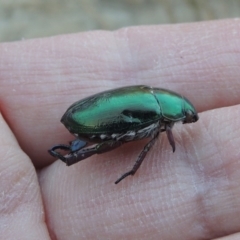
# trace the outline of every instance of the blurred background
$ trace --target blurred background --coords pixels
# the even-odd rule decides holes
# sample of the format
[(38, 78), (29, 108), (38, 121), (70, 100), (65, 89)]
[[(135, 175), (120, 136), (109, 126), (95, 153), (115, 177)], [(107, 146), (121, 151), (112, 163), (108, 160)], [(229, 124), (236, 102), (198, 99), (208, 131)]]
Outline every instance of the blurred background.
[(0, 42), (13, 41), (24, 39), (35, 38), (70, 33), (100, 29), (105, 30), (114, 30), (122, 27), (136, 25), (161, 24), (190, 22), (228, 18), (240, 17), (240, 0), (0, 0)]

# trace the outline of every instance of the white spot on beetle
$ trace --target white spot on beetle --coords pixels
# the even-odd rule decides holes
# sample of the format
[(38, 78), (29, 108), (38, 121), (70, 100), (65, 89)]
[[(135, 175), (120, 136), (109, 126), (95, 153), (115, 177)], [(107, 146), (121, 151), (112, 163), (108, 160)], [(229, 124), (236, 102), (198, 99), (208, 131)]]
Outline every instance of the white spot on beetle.
[(111, 135), (112, 140), (113, 139), (117, 138), (120, 134), (117, 134), (115, 133)]
[(100, 137), (102, 140), (106, 138), (108, 136), (105, 134), (101, 134)]

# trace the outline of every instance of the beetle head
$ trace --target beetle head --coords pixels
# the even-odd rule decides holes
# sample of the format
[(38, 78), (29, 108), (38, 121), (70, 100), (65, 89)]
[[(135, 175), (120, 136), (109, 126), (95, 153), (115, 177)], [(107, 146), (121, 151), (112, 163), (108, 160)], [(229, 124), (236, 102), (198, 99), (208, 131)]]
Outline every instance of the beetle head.
[(184, 98), (183, 97), (184, 105), (184, 112), (185, 118), (183, 120), (183, 124), (188, 123), (190, 123), (198, 121), (199, 117), (198, 118), (198, 114), (196, 110), (193, 105), (192, 105), (188, 99)]
[(194, 112), (190, 110), (188, 110), (185, 112), (185, 116), (186, 116), (184, 120), (183, 119), (183, 124), (188, 123), (190, 123), (198, 121), (199, 118), (197, 112)]

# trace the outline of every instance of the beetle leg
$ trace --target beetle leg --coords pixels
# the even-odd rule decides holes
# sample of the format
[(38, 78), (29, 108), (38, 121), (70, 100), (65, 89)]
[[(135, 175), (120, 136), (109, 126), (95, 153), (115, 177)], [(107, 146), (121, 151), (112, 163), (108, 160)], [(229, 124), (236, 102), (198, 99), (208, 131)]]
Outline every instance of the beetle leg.
[(117, 184), (125, 178), (130, 175), (134, 175), (140, 166), (144, 159), (146, 155), (151, 148), (154, 144), (157, 138), (158, 138), (159, 132), (157, 132), (153, 138), (147, 143), (142, 151), (138, 157), (132, 169), (128, 172), (127, 172), (120, 177), (115, 183), (116, 184)]
[(63, 156), (63, 155), (56, 151), (54, 150), (59, 149), (67, 151), (74, 152), (78, 151), (85, 146), (86, 146), (87, 143), (79, 139), (75, 139), (74, 141), (70, 142), (70, 145), (68, 145), (60, 144), (53, 147), (49, 150), (48, 151), (52, 156), (58, 158), (64, 162), (66, 163), (67, 159), (67, 158)]
[(59, 149), (67, 151), (72, 149), (71, 148), (69, 145), (59, 144), (60, 145), (56, 145), (52, 147), (52, 148), (48, 150), (49, 154), (53, 156), (54, 157), (58, 158), (65, 162), (66, 158), (61, 154), (58, 152), (54, 150)]
[(168, 139), (169, 142), (172, 147), (173, 153), (175, 150), (175, 143), (174, 138), (172, 132), (172, 126), (170, 125), (166, 125), (166, 132)]
[(93, 146), (93, 147), (86, 148), (84, 149), (80, 149), (79, 151), (72, 153), (65, 157), (65, 161), (64, 162), (69, 166), (87, 158), (95, 154), (99, 154), (110, 151), (116, 148), (121, 146), (124, 143), (120, 141), (110, 140), (108, 141), (106, 141)]

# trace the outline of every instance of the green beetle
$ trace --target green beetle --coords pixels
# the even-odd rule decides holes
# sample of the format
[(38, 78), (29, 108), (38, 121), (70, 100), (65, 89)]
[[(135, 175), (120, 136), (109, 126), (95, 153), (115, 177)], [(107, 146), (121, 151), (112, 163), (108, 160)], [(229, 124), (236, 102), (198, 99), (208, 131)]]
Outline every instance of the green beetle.
[[(60, 159), (69, 166), (93, 155), (103, 153), (119, 147), (124, 143), (145, 138), (150, 138), (150, 140), (143, 149), (136, 161), (132, 169), (121, 176), (115, 183), (116, 184), (125, 178), (130, 175), (134, 175), (144, 159), (147, 153), (153, 145), (160, 133), (166, 131), (169, 142), (175, 152), (175, 144), (172, 132), (172, 128), (175, 123), (181, 121), (183, 124), (195, 122), (199, 119), (198, 115), (193, 105), (184, 97), (172, 91), (159, 88), (154, 88), (143, 85), (137, 86), (129, 86), (115, 89), (99, 93), (86, 98), (79, 101), (70, 106), (62, 117), (61, 121), (70, 132), (77, 138), (68, 145), (60, 144), (52, 147), (49, 151), (51, 155)], [(64, 156), (55, 150), (58, 149), (69, 151), (68, 155)]]

